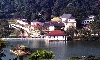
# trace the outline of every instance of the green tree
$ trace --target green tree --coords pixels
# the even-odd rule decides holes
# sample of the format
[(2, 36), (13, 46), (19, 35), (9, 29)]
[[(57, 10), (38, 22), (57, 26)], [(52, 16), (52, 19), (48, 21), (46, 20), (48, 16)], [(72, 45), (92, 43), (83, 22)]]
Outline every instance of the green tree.
[(8, 21), (4, 19), (0, 20), (0, 37), (8, 37), (10, 34), (10, 30)]
[(62, 13), (71, 14), (75, 15), (75, 12), (78, 10), (73, 6), (67, 6), (63, 9)]
[(95, 60), (95, 56), (94, 55), (90, 55), (84, 60)]
[(100, 56), (96, 57), (99, 59), (97, 60), (100, 60)]
[(34, 60), (47, 59), (54, 59), (54, 55), (52, 51), (48, 52), (50, 51), (42, 50), (38, 51), (40, 50), (37, 50), (37, 51), (33, 53), (29, 56), (29, 60)]
[(8, 43), (7, 42), (2, 40), (1, 38), (0, 40), (0, 60), (3, 60), (1, 58), (7, 56), (2, 52), (4, 47), (6, 47)]
[(95, 35), (97, 32), (99, 36), (100, 28), (100, 21), (98, 20), (94, 20), (96, 21), (92, 21), (90, 24), (90, 27), (89, 27), (91, 31), (94, 35)]
[(91, 31), (87, 29), (83, 28), (79, 30), (79, 35), (80, 33), (81, 40), (91, 40)]
[(74, 27), (70, 27), (65, 31), (67, 35), (71, 36), (73, 39), (75, 32), (76, 34), (76, 29)]

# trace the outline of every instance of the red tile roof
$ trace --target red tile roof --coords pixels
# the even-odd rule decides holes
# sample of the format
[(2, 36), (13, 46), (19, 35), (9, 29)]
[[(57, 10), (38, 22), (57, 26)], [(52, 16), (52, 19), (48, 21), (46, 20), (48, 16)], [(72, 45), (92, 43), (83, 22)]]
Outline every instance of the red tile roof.
[(51, 31), (51, 32), (46, 35), (48, 36), (66, 36), (66, 35), (63, 31), (59, 30), (53, 30), (55, 31)]

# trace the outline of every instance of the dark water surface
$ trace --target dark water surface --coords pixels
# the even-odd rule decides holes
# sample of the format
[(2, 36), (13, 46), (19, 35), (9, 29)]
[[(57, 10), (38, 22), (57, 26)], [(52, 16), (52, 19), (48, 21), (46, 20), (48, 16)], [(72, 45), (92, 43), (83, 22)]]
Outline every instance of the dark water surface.
[[(100, 41), (67, 41), (66, 43), (64, 42), (48, 42), (44, 40), (19, 40), (15, 39), (17, 40), (6, 40), (10, 43), (9, 44), (5, 49), (4, 47), (4, 52), (6, 55), (6, 57), (3, 57), (2, 60), (7, 60), (12, 59), (16, 57), (17, 57), (17, 56), (9, 52), (9, 50), (11, 47), (12, 46), (21, 45), (21, 44), (25, 45), (29, 47), (34, 51), (36, 51), (38, 49), (45, 49), (49, 51), (52, 50), (54, 52), (55, 58), (56, 59), (67, 59), (73, 56), (79, 56), (79, 57), (83, 56), (83, 55), (87, 57), (87, 56), (91, 54), (96, 56), (96, 57), (100, 55)], [(28, 60), (28, 56), (26, 56), (25, 55), (24, 60)]]

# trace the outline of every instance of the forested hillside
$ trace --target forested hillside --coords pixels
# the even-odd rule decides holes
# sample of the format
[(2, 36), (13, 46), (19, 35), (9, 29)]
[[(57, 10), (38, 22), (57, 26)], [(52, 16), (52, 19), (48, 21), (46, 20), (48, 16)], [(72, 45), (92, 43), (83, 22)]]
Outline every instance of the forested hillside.
[(100, 13), (100, 0), (0, 0), (0, 18), (24, 18), (28, 19), (29, 22), (32, 20), (36, 19), (42, 22), (45, 21), (49, 21), (52, 17), (57, 16), (59, 16), (63, 14), (64, 13), (69, 13), (73, 14), (73, 16), (77, 18), (77, 21), (79, 21), (83, 19), (83, 18), (88, 16), (89, 15), (94, 15), (98, 16)]

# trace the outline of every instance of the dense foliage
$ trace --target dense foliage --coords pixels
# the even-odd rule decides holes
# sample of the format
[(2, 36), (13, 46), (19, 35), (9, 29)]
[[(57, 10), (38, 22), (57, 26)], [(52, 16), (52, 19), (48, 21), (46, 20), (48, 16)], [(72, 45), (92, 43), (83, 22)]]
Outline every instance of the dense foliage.
[(42, 22), (45, 21), (49, 21), (51, 17), (52, 18), (54, 16), (59, 16), (63, 14), (64, 13), (70, 13), (77, 18), (77, 22), (79, 23), (83, 18), (88, 16), (89, 15), (96, 15), (96, 16), (100, 15), (99, 11), (100, 7), (100, 1), (98, 0), (4, 0), (0, 1), (0, 18), (24, 18), (28, 19), (28, 23), (29, 22), (32, 20), (37, 19)]
[(96, 20), (90, 23), (90, 27), (88, 28), (90, 28), (92, 33), (100, 35), (100, 21), (98, 20)]
[(34, 60), (47, 59), (54, 59), (54, 56), (52, 51), (48, 52), (50, 51), (42, 50), (38, 51), (40, 50), (37, 50), (37, 51), (33, 53), (29, 56), (29, 60)]
[(3, 52), (3, 48), (7, 46), (8, 43), (6, 41), (2, 41), (0, 38), (0, 60), (3, 60), (1, 58), (5, 56), (6, 56)]
[(11, 31), (9, 27), (9, 24), (7, 20), (3, 19), (1, 19), (0, 22), (0, 37), (8, 37)]

